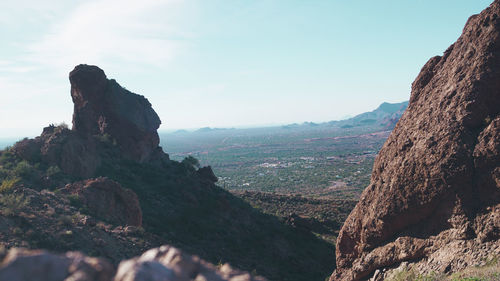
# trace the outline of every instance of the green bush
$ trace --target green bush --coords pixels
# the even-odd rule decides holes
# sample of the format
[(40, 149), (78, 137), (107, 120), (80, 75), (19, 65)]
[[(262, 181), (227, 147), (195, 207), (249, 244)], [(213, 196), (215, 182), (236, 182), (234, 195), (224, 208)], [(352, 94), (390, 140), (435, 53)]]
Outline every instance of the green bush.
[(200, 165), (199, 160), (194, 157), (190, 155), (183, 159), (181, 163), (190, 168), (196, 169), (200, 168)]
[(7, 193), (11, 191), (17, 182), (19, 182), (20, 179), (16, 177), (12, 178), (11, 178), (3, 180), (0, 186), (0, 193)]
[(46, 171), (46, 176), (50, 178), (55, 177), (57, 177), (61, 172), (60, 168), (57, 166), (50, 166)]
[(70, 206), (71, 205), (75, 207), (78, 208), (82, 207), (82, 203), (80, 199), (78, 194), (71, 194), (67, 197), (70, 202)]
[(35, 172), (35, 168), (28, 162), (24, 160), (18, 163), (14, 169), (14, 174), (18, 177), (26, 179), (30, 179), (34, 174)]
[(27, 198), (22, 194), (7, 194), (0, 197), (1, 213), (6, 216), (11, 216), (15, 214), (20, 210), (26, 207), (30, 202), (29, 198)]

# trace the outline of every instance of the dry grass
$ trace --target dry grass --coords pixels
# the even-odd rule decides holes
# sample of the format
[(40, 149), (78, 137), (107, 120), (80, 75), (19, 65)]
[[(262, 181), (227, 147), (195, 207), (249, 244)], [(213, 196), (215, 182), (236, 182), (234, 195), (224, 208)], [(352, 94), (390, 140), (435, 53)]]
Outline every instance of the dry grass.
[(411, 269), (401, 270), (396, 271), (384, 280), (389, 281), (500, 281), (500, 264), (498, 258), (494, 258), (489, 260), (482, 266), (475, 266), (469, 267), (464, 270), (448, 275), (433, 272), (426, 275), (419, 274)]
[(467, 268), (463, 271), (452, 274), (447, 280), (456, 281), (500, 281), (500, 264), (497, 257), (486, 262), (485, 266), (476, 266)]

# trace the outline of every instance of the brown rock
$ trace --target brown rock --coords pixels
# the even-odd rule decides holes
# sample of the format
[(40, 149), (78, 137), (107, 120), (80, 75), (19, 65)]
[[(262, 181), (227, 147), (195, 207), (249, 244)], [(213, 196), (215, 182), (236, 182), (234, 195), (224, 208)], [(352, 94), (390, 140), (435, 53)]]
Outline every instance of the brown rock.
[(84, 65), (79, 65), (68, 75), (71, 83), (71, 95), (74, 103), (73, 124), (73, 130), (84, 136), (103, 135), (107, 134), (118, 144), (124, 155), (136, 161), (141, 162), (149, 161), (158, 151), (159, 138), (157, 131), (161, 123), (158, 116), (147, 99), (142, 96), (133, 93), (123, 88), (114, 80), (108, 80), (102, 70), (96, 66)]
[(78, 199), (88, 210), (91, 214), (111, 222), (124, 225), (138, 226), (142, 226), (142, 213), (137, 195), (131, 190), (123, 188), (119, 183), (104, 177), (86, 180), (66, 185), (61, 191), (65, 193), (78, 195)]
[(85, 256), (78, 252), (69, 252), (63, 255), (58, 255), (38, 250), (30, 250), (13, 248), (7, 254), (0, 266), (0, 280), (19, 281), (31, 280), (48, 281), (110, 281), (114, 273), (114, 268), (107, 261), (97, 258), (92, 258)]
[(91, 138), (83, 138), (74, 132), (63, 126), (57, 126), (51, 125), (43, 129), (41, 135), (33, 139), (25, 139), (18, 142), (13, 146), (13, 152), (23, 159), (36, 163), (40, 161), (50, 166), (57, 165), (64, 173), (78, 177), (84, 178), (93, 175), (101, 160), (96, 151), (96, 146), (95, 141)]
[(177, 281), (264, 281), (265, 279), (261, 277), (253, 277), (248, 273), (231, 268), (228, 264), (223, 265), (220, 269), (209, 263), (202, 260), (195, 256), (191, 256), (183, 252), (176, 248), (166, 245), (146, 251), (146, 252), (139, 257), (120, 262), (114, 281), (147, 281), (145, 280)]
[(337, 240), (337, 269), (329, 280), (358, 280), (366, 278), (380, 268), (396, 265), (403, 261), (420, 259), (431, 255), (440, 248), (460, 240), (470, 240), (499, 241), (500, 168), (500, 1), (497, 0), (479, 15), (472, 16), (468, 21), (459, 39), (447, 49), (443, 56), (434, 57), (427, 62), (413, 84), (410, 104), (380, 152), (375, 162), (370, 184), (363, 193), (359, 202), (346, 221)]

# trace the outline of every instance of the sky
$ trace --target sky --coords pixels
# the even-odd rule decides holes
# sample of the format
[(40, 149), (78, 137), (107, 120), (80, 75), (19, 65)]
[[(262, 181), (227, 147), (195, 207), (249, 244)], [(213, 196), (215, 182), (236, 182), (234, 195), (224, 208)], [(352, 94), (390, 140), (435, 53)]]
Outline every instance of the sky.
[(108, 78), (114, 78), (124, 87), (149, 99), (162, 121), (162, 130), (208, 127), (246, 127), (336, 120), (375, 109), (381, 102), (401, 102), (409, 99), (411, 84), (429, 57), (442, 54), (458, 37), (468, 17), (487, 7), (491, 1), (477, 0), (356, 0), (352, 1), (338, 0), (307, 1), (289, 0), (80, 0), (0, 0), (0, 137), (34, 136), (41, 132), (42, 127), (63, 122), (71, 124), (73, 106), (71, 100), (68, 73), (79, 63), (96, 65), (104, 70)]

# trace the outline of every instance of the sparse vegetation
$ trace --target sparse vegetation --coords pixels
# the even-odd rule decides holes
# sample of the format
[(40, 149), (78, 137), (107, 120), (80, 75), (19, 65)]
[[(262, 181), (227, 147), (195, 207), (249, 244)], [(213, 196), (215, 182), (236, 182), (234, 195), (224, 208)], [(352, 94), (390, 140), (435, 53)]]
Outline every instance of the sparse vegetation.
[(427, 274), (419, 274), (411, 269), (404, 269), (395, 271), (386, 281), (500, 281), (500, 263), (498, 262), (498, 258), (492, 258), (483, 265), (481, 266), (473, 266), (469, 267), (464, 270), (457, 272), (448, 275), (434, 272)]
[(195, 170), (200, 168), (200, 164), (199, 160), (194, 157), (190, 155), (183, 159), (181, 163), (185, 165), (185, 166)]
[(7, 193), (11, 192), (14, 186), (18, 183), (20, 179), (18, 177), (14, 177), (12, 178), (8, 178), (3, 180), (0, 186), (0, 193), (4, 194)]
[(21, 210), (27, 206), (30, 202), (29, 198), (27, 198), (22, 194), (16, 194), (12, 193), (10, 194), (5, 194), (0, 197), (0, 199), (1, 213), (6, 216), (12, 216), (16, 214)]

